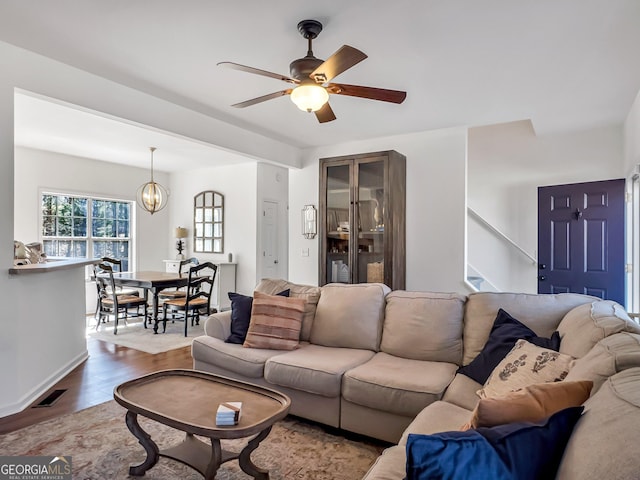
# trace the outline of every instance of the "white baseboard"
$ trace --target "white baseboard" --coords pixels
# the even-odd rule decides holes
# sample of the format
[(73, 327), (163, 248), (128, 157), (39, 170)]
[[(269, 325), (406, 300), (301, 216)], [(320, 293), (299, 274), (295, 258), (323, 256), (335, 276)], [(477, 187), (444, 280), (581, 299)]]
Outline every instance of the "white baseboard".
[(88, 352), (86, 349), (55, 372), (26, 394), (17, 402), (12, 404), (0, 406), (0, 417), (6, 416), (20, 412), (26, 408), (74, 369), (88, 358)]

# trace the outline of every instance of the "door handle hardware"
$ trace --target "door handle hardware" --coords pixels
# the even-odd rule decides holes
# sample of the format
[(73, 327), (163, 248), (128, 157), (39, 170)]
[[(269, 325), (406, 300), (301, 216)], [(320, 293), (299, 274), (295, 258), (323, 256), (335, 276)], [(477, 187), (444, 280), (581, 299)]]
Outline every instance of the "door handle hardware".
[(545, 270), (546, 268), (546, 264), (539, 264), (539, 269), (541, 270)]
[(583, 213), (579, 208), (576, 208), (575, 212), (573, 212), (573, 216), (575, 217), (575, 220), (579, 220), (582, 217)]
[(545, 281), (546, 279), (547, 278), (543, 275), (540, 275), (538, 278), (539, 281)]

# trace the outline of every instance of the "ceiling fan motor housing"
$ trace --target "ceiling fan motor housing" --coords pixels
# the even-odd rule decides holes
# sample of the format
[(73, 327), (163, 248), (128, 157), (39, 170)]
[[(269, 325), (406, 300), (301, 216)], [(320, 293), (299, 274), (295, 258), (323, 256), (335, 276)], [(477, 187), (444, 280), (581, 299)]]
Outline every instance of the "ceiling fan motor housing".
[(312, 56), (306, 56), (306, 57), (294, 60), (290, 65), (290, 76), (302, 82), (306, 80), (310, 80), (309, 75), (318, 67), (324, 62), (323, 60), (316, 58)]

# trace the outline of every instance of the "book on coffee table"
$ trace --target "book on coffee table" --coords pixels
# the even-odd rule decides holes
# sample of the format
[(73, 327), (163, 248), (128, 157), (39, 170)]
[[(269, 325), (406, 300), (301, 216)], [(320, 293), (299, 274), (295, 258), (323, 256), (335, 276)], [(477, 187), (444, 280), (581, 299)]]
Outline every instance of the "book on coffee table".
[(237, 425), (240, 419), (242, 410), (242, 402), (222, 402), (218, 407), (216, 415), (216, 425), (221, 426), (230, 426)]

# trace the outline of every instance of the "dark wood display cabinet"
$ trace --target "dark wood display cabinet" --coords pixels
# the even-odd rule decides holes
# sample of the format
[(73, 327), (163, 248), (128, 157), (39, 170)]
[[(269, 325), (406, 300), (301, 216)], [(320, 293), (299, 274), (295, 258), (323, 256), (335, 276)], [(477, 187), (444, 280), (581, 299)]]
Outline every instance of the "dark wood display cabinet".
[(406, 157), (394, 151), (378, 152), (320, 159), (319, 234), (320, 238), (319, 271), (319, 284), (336, 283), (384, 283), (395, 290), (405, 289), (405, 255)]

